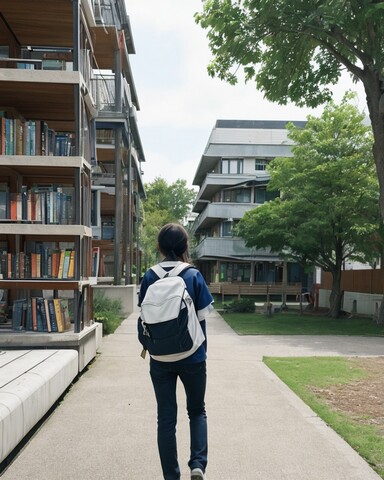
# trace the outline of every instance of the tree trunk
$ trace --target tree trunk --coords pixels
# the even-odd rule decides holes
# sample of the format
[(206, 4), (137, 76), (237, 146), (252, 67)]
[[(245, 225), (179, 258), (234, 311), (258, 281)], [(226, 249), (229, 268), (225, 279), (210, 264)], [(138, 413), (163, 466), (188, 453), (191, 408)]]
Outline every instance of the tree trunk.
[[(379, 184), (379, 190), (380, 194), (379, 201), (379, 205), (381, 217), (384, 221), (384, 90), (382, 87), (382, 81), (377, 70), (373, 70), (369, 71), (366, 69), (363, 81), (366, 94), (367, 104), (372, 127), (373, 135), (374, 139), (373, 152)], [(377, 323), (384, 324), (384, 296), (378, 314)]]
[(330, 297), (330, 309), (327, 315), (333, 318), (338, 318), (340, 315), (343, 294), (341, 290), (341, 268), (331, 272), (333, 278), (332, 289)]

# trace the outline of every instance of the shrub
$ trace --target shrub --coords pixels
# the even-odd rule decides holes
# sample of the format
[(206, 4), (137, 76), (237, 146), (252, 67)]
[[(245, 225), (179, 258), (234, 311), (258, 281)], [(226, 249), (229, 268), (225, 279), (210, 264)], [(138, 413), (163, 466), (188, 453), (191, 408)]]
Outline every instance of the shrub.
[(120, 299), (110, 299), (106, 297), (104, 293), (98, 292), (94, 294), (93, 300), (94, 320), (98, 322), (102, 323), (103, 329), (103, 334), (106, 335), (113, 333), (120, 325), (124, 317), (122, 310), (122, 305)]
[(226, 311), (232, 313), (251, 313), (255, 311), (254, 299), (243, 298), (238, 299), (232, 301), (232, 302), (228, 304), (225, 308)]

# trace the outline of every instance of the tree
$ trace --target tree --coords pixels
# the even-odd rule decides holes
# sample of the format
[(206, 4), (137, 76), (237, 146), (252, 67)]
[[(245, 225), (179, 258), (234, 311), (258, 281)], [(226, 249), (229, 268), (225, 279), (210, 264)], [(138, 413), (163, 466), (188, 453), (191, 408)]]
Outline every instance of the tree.
[(195, 14), (196, 21), (208, 32), (209, 45), (214, 57), (208, 68), (210, 74), (235, 85), (239, 66), (244, 70), (245, 79), (255, 81), (256, 87), (262, 91), (267, 99), (284, 105), (290, 100), (298, 105), (317, 106), (332, 98), (329, 85), (336, 84), (343, 70), (347, 70), (356, 81), (360, 80), (364, 86), (374, 139), (373, 150), (380, 190), (380, 211), (384, 219), (384, 24), (384, 1), (373, 0), (203, 0), (203, 12)]
[(343, 262), (348, 259), (370, 260), (373, 253), (373, 239), (379, 230), (378, 186), (371, 149), (371, 129), (363, 123), (364, 115), (360, 114), (355, 106), (348, 104), (349, 96), (344, 97), (340, 107), (329, 101), (320, 118), (309, 117), (305, 128), (301, 129), (288, 123), (289, 138), (295, 143), (292, 149), (293, 156), (288, 158), (275, 158), (268, 167), (271, 177), (268, 189), (281, 191), (281, 196), (248, 212), (239, 223), (237, 233), (244, 238), (248, 246), (267, 247), (291, 260), (307, 265), (317, 266), (332, 274), (333, 282), (331, 300), (330, 316), (338, 318), (341, 307), (341, 275)]
[(193, 189), (188, 189), (186, 185), (186, 180), (180, 178), (170, 185), (163, 178), (157, 177), (154, 181), (145, 185), (146, 195), (147, 197), (143, 204), (144, 218), (141, 239), (143, 254), (143, 265), (145, 270), (156, 261), (157, 255), (157, 251), (156, 242), (158, 233), (162, 226), (170, 222), (180, 222), (188, 213), (195, 198), (196, 194)]

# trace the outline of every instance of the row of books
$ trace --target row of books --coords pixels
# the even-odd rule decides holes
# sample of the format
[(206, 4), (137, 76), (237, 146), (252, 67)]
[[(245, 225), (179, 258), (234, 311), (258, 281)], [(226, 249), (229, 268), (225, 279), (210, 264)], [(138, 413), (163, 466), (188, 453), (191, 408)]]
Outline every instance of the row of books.
[(21, 330), (31, 331), (53, 333), (61, 333), (70, 328), (71, 324), (68, 303), (68, 299), (32, 297), (28, 300), (24, 299), (15, 300), (12, 307), (12, 328), (16, 331), (23, 331)]
[(44, 248), (39, 252), (32, 252), (28, 253), (24, 252), (12, 253), (4, 251), (0, 254), (0, 273), (3, 279), (42, 279), (46, 278), (67, 280), (75, 278), (75, 269), (76, 253), (74, 249), (53, 250), (49, 248)]
[(53, 129), (48, 127), (48, 125), (45, 121), (35, 120), (24, 120), (21, 118), (10, 118), (5, 110), (0, 110), (0, 155), (34, 155), (65, 156), (74, 155), (75, 147), (74, 134), (69, 132), (57, 132)]
[(0, 221), (19, 221), (32, 222), (47, 224), (74, 224), (74, 187), (64, 187), (60, 185), (34, 185), (30, 188), (26, 185), (21, 186), (21, 192), (17, 193), (9, 192), (9, 188), (7, 184), (0, 184)]

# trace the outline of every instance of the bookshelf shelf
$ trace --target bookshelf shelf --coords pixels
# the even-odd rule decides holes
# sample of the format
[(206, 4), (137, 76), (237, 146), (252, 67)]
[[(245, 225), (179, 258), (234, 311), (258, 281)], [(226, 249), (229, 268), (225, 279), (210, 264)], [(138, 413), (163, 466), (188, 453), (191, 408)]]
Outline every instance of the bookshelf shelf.
[(54, 225), (48, 224), (26, 223), (0, 223), (0, 234), (9, 235), (19, 235), (57, 237), (57, 236), (74, 237), (76, 236), (81, 237), (92, 237), (92, 228), (82, 225)]
[(81, 85), (85, 83), (80, 72), (67, 71), (31, 70), (18, 69), (4, 68), (0, 68), (0, 90), (6, 87), (7, 83), (10, 86), (16, 82), (21, 83), (25, 88), (25, 84), (31, 83), (31, 84), (35, 83), (46, 86), (46, 84), (52, 84), (52, 86), (57, 88), (58, 83), (61, 87), (64, 85)]
[(84, 286), (89, 285), (89, 281), (83, 281), (68, 280), (46, 279), (33, 279), (29, 280), (19, 279), (15, 279), (13, 280), (0, 280), (0, 289), (25, 289), (58, 290), (81, 290)]
[(32, 167), (42, 167), (47, 168), (47, 163), (51, 167), (58, 168), (56, 169), (84, 168), (89, 171), (91, 168), (89, 163), (81, 156), (55, 156), (37, 155), (33, 156), (25, 155), (0, 155), (0, 166), (6, 166), (12, 168), (18, 168), (25, 167), (29, 169)]

